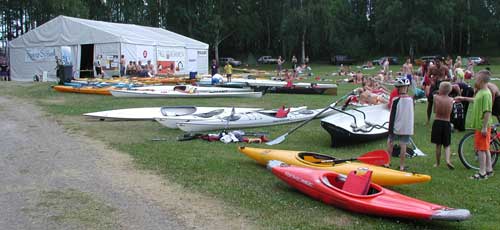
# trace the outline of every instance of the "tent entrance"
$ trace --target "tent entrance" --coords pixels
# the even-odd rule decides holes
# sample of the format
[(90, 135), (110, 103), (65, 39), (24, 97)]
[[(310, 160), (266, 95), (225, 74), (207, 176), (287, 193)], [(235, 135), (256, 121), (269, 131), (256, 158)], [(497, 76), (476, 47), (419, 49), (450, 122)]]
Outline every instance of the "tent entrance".
[(80, 68), (80, 78), (90, 78), (94, 77), (93, 62), (94, 44), (82, 44), (81, 47), (81, 54), (80, 61), (81, 59)]

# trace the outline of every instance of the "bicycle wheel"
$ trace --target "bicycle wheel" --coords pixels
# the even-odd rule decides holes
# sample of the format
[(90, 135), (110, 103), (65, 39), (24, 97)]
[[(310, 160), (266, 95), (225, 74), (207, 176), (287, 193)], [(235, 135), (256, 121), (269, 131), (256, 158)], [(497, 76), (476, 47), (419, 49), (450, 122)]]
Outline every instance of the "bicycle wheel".
[(494, 167), (496, 164), (497, 163), (500, 152), (500, 143), (498, 139), (494, 139), (496, 140), (493, 140), (490, 147), (491, 159), (492, 163), (492, 167)]
[[(477, 152), (474, 148), (474, 133), (472, 132), (464, 135), (459, 144), (459, 157), (464, 166), (468, 169), (472, 169), (479, 170), (479, 164)], [(492, 140), (490, 146), (490, 151), (492, 159), (492, 166), (494, 166), (498, 160), (498, 156), (500, 153), (500, 142), (497, 140)]]
[(464, 137), (460, 140), (458, 152), (460, 160), (464, 166), (468, 169), (479, 169), (479, 164), (477, 152), (474, 149), (474, 132), (472, 132), (464, 135)]

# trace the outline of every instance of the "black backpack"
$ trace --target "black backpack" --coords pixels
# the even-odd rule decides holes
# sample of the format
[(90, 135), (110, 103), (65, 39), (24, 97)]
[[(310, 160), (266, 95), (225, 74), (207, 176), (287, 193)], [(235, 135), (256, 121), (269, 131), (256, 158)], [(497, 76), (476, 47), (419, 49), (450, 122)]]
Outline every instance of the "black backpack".
[[(407, 158), (411, 158), (416, 156), (414, 150), (415, 149), (410, 148), (409, 145), (407, 145), (406, 150), (406, 156)], [(393, 146), (392, 156), (395, 157), (399, 157), (401, 149), (399, 145), (395, 144)]]
[(463, 104), (460, 102), (455, 102), (453, 104), (451, 116), (451, 123), (453, 124), (454, 128), (461, 131), (465, 130), (465, 112)]

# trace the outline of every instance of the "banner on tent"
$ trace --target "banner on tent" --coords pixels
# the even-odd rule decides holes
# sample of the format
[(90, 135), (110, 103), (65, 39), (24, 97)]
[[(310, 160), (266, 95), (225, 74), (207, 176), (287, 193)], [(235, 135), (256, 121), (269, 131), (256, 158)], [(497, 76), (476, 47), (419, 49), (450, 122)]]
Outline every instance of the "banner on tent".
[(185, 52), (186, 52), (184, 48), (175, 48), (157, 47), (158, 69), (159, 74), (174, 74), (180, 72), (184, 72), (185, 68), (186, 57)]
[(56, 52), (56, 48), (54, 47), (36, 47), (34, 48), (27, 48), (25, 49), (26, 53), (25, 58), (25, 62), (42, 62), (55, 61)]

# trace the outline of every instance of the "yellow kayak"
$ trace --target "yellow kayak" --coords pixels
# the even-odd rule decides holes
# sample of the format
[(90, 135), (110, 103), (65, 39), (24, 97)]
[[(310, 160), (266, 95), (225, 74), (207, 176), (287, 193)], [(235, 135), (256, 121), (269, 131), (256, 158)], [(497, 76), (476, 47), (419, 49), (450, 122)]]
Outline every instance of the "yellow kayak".
[(292, 165), (310, 168), (332, 171), (346, 175), (353, 170), (365, 169), (373, 171), (372, 178), (372, 182), (384, 186), (389, 186), (405, 184), (409, 184), (427, 182), (431, 180), (431, 176), (427, 175), (400, 171), (373, 165), (349, 161), (336, 164), (330, 161), (339, 159), (326, 155), (310, 152), (268, 149), (245, 147), (239, 147), (240, 152), (257, 161), (259, 164), (266, 165), (269, 160), (277, 160)]

